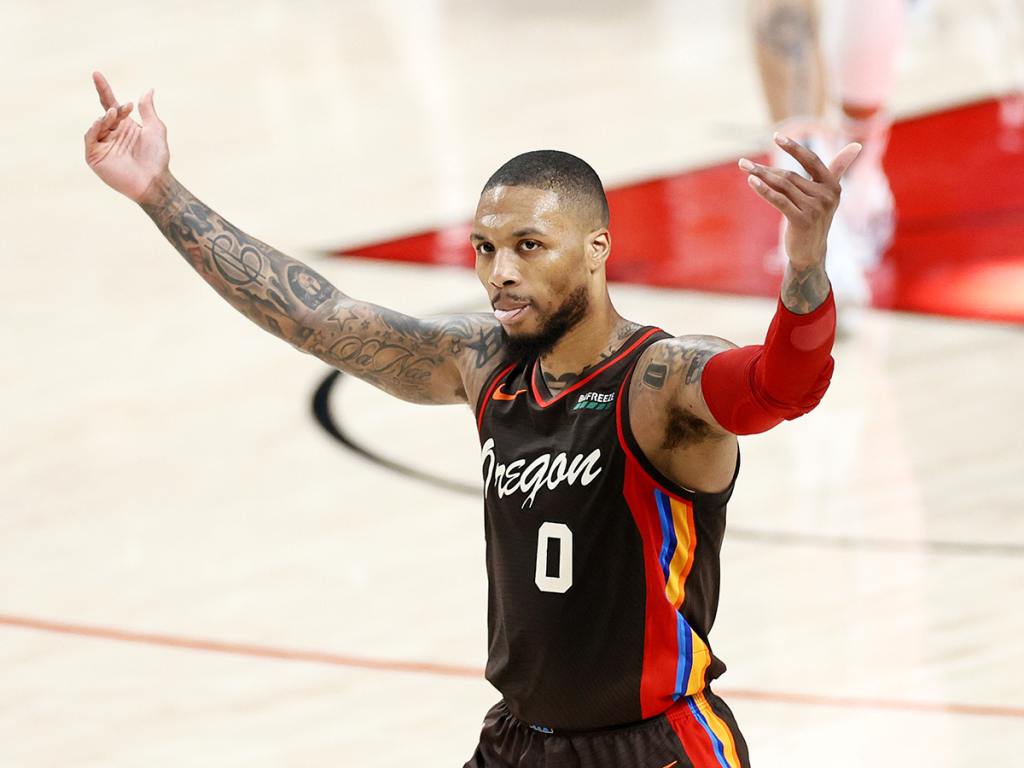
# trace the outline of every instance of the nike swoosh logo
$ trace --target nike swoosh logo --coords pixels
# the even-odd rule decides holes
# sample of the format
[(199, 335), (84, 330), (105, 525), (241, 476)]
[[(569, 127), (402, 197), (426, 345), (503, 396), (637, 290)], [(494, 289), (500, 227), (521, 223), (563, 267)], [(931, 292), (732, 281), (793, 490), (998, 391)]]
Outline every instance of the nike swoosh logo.
[(492, 396), (492, 400), (499, 400), (510, 401), (515, 400), (517, 396), (526, 392), (526, 389), (521, 389), (512, 394), (503, 391), (499, 387)]
[(678, 760), (676, 760), (672, 762), (662, 767), (665, 768), (672, 768), (678, 764)]

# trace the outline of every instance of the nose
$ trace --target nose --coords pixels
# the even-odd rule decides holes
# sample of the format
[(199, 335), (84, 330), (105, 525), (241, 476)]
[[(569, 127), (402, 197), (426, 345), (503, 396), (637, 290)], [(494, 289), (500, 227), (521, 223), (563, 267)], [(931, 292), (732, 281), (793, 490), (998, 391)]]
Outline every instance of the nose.
[(498, 249), (493, 259), (488, 280), (493, 287), (500, 288), (514, 286), (520, 284), (520, 279), (516, 255), (509, 249)]

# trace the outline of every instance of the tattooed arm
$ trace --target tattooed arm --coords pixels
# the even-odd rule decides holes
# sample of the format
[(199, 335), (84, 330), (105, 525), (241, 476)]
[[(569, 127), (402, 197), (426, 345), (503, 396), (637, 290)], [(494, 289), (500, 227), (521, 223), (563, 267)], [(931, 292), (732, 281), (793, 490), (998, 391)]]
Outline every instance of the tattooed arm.
[(104, 77), (98, 72), (92, 75), (105, 113), (85, 134), (86, 161), (103, 181), (140, 205), (185, 259), (224, 299), (262, 328), (309, 353), (402, 399), (425, 403), (472, 402), (488, 372), (499, 363), (501, 332), (497, 320), (488, 314), (421, 320), (345, 296), (314, 270), (239, 230), (196, 198), (171, 175), (165, 126), (155, 113), (152, 90), (140, 99), (141, 126), (129, 118), (132, 104), (119, 105)]
[(776, 133), (775, 143), (800, 164), (808, 176), (754, 163), (742, 157), (737, 165), (748, 174), (747, 180), (752, 189), (784, 216), (786, 221), (784, 245), (788, 261), (781, 294), (782, 301), (789, 310), (798, 314), (808, 314), (821, 305), (829, 295), (830, 287), (825, 270), (828, 234), (840, 200), (841, 178), (858, 156), (862, 147), (856, 143), (848, 144), (836, 155), (828, 166), (813, 152), (790, 138)]
[(651, 345), (638, 360), (630, 385), (629, 408), (631, 429), (645, 455), (663, 474), (686, 488), (710, 492), (721, 490), (728, 485), (732, 477), (736, 456), (736, 441), (734, 436), (718, 424), (704, 400), (702, 389), (702, 376), (706, 364), (711, 357), (723, 351), (736, 348), (734, 344), (718, 337), (695, 335), (663, 340)]
[(225, 300), (259, 326), (300, 349), (399, 398), (420, 403), (468, 402), (468, 391), (475, 395), (478, 381), (495, 364), (500, 348), (500, 326), (492, 315), (468, 315), (422, 320), (348, 297), (311, 268), (244, 233), (196, 198), (168, 172), (157, 177), (139, 202), (163, 234), (188, 262)]
[(698, 490), (720, 490), (728, 485), (735, 463), (735, 435), (757, 433), (808, 412), (818, 404), (828, 385), (834, 364), (830, 355), (835, 327), (835, 311), (825, 267), (827, 234), (840, 198), (840, 178), (861, 150), (858, 144), (847, 145), (827, 168), (817, 155), (784, 136), (776, 136), (777, 143), (803, 166), (810, 178), (740, 159), (740, 167), (747, 172), (749, 185), (787, 218), (785, 242), (788, 264), (781, 291), (781, 306), (776, 312), (763, 345), (738, 348), (723, 340), (702, 335), (656, 342), (641, 357), (630, 387), (630, 424), (643, 451), (660, 471), (680, 484)]

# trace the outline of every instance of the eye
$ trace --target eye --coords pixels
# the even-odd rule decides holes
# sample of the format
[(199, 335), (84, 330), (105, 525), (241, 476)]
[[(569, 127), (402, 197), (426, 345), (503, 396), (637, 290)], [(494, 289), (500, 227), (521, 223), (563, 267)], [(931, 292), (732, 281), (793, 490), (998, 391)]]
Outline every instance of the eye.
[(482, 255), (488, 255), (494, 252), (494, 248), (492, 244), (488, 242), (481, 242), (475, 246), (475, 250), (477, 254)]
[(542, 247), (538, 241), (532, 240), (523, 240), (520, 244), (520, 246), (523, 250), (530, 251), (536, 250)]

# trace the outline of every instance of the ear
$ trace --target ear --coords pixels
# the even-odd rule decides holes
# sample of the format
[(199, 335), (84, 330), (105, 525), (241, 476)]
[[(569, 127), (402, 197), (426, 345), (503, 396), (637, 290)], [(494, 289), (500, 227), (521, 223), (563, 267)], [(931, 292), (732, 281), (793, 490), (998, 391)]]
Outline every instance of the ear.
[(610, 255), (611, 245), (611, 240), (610, 233), (605, 227), (594, 231), (589, 234), (586, 243), (587, 268), (593, 273), (604, 266)]

